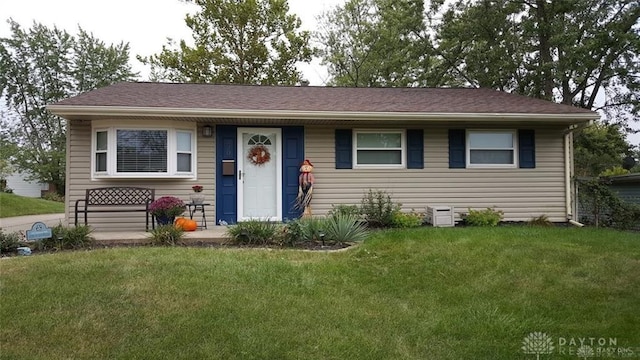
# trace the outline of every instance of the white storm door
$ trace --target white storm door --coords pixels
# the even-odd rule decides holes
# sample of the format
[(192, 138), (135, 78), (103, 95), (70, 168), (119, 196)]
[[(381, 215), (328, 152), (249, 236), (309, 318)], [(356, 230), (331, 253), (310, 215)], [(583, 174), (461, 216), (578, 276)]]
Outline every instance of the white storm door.
[(282, 157), (281, 128), (238, 128), (238, 207), (238, 221), (252, 219), (276, 221), (282, 221)]

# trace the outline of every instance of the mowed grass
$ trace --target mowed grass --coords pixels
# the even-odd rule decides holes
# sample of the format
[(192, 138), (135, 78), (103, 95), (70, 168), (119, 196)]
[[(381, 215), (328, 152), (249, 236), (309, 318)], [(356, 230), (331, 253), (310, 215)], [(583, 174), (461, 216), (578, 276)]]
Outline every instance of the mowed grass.
[(0, 218), (28, 215), (32, 215), (58, 213), (64, 213), (64, 203), (35, 198), (25, 197), (13, 194), (0, 192)]
[[(529, 359), (521, 350), (523, 338), (536, 330), (554, 337), (597, 337), (616, 338), (620, 346), (640, 346), (640, 236), (636, 233), (588, 229), (501, 227), (487, 228), (421, 229), (379, 232), (365, 242), (346, 251), (333, 253), (280, 250), (192, 248), (124, 248), (71, 252), (1, 260), (0, 357), (4, 359), (466, 359)], [(555, 353), (542, 358), (575, 359), (574, 355)]]

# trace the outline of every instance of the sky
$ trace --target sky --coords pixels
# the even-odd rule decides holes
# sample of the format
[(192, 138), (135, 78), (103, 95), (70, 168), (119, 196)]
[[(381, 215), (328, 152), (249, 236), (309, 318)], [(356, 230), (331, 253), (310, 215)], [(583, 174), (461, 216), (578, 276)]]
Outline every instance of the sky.
[[(190, 29), (184, 23), (185, 13), (196, 11), (198, 7), (179, 0), (113, 0), (107, 1), (85, 0), (0, 0), (0, 37), (7, 37), (11, 35), (9, 26), (5, 20), (11, 18), (21, 24), (24, 29), (30, 28), (34, 21), (41, 23), (49, 27), (55, 26), (75, 35), (79, 26), (107, 44), (125, 42), (130, 44), (131, 63), (134, 71), (140, 72), (141, 80), (146, 80), (149, 70), (136, 60), (136, 55), (146, 56), (160, 52), (163, 45), (167, 44), (167, 38), (188, 40), (192, 38)], [(316, 30), (316, 17), (324, 12), (344, 3), (346, 0), (289, 0), (290, 12), (299, 15), (304, 30)], [(325, 85), (328, 78), (327, 72), (317, 59), (310, 64), (300, 64), (298, 67), (310, 84), (320, 86)], [(640, 133), (627, 137), (633, 145), (640, 145)]]
[[(56, 26), (75, 36), (79, 26), (107, 44), (125, 42), (130, 44), (131, 63), (134, 70), (140, 72), (142, 81), (147, 79), (148, 71), (134, 56), (139, 55), (146, 56), (161, 52), (163, 45), (167, 44), (167, 38), (192, 40), (191, 32), (184, 22), (185, 14), (196, 11), (198, 7), (179, 0), (112, 0), (106, 1), (82, 0), (0, 0), (0, 37), (7, 37), (11, 35), (10, 28), (6, 20), (11, 18), (19, 23), (25, 30), (30, 28), (35, 21), (50, 27)], [(345, 0), (289, 0), (290, 12), (299, 15), (303, 30), (315, 30), (317, 16), (345, 2)], [(328, 76), (324, 67), (319, 64), (319, 60), (315, 60), (312, 64), (300, 64), (299, 69), (312, 85), (324, 85)]]

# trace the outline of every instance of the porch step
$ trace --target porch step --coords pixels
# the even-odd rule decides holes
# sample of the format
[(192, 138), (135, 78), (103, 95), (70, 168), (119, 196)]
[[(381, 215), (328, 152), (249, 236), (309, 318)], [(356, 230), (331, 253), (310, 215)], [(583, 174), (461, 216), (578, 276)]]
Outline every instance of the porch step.
[[(97, 244), (106, 246), (113, 245), (139, 245), (151, 243), (149, 232), (139, 231), (122, 232), (108, 231), (96, 231), (91, 234)], [(186, 232), (182, 242), (186, 244), (195, 243), (204, 243), (221, 244), (227, 242), (231, 239), (226, 235), (226, 227), (217, 226), (191, 232)]]

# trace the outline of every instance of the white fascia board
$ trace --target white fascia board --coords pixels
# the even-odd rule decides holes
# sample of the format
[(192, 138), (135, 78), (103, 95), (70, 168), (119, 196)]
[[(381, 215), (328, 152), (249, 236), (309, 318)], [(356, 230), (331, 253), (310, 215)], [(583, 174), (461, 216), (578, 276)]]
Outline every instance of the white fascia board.
[(597, 113), (552, 114), (520, 113), (434, 113), (412, 112), (353, 112), (331, 111), (269, 110), (219, 109), (169, 108), (145, 107), (85, 106), (50, 105), (46, 108), (54, 114), (64, 118), (84, 116), (96, 116), (123, 117), (127, 116), (146, 117), (215, 118), (271, 119), (322, 120), (349, 120), (353, 121), (390, 120), (414, 121), (435, 120), (461, 121), (478, 120), (505, 121), (521, 120), (536, 121), (547, 121), (552, 120), (570, 123), (583, 122), (600, 118)]

